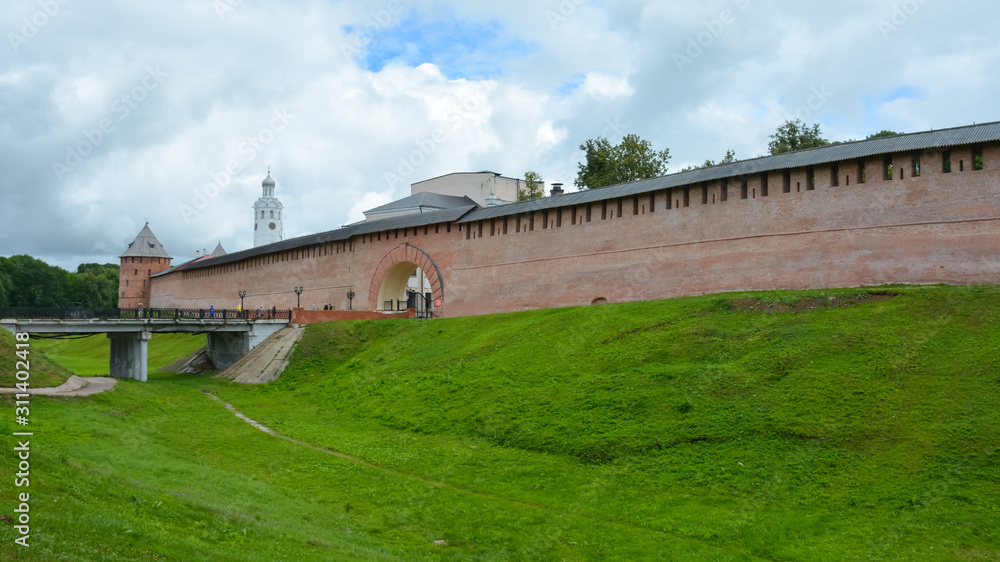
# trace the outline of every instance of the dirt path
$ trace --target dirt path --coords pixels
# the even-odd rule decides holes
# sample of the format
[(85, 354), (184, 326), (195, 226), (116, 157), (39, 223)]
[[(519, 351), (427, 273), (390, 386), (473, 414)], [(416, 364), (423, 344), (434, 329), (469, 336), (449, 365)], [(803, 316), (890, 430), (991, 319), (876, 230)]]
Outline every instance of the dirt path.
[[(50, 396), (87, 396), (112, 389), (116, 385), (117, 379), (106, 377), (79, 377), (73, 374), (67, 381), (57, 387), (41, 388), (29, 388), (27, 394)], [(0, 393), (7, 394), (22, 393), (21, 389), (13, 388), (0, 388)]]
[[(239, 418), (257, 429), (270, 435), (310, 449), (369, 467), (373, 469), (411, 480), (421, 482), (429, 485), (502, 503), (506, 503), (541, 510), (551, 510), (552, 506), (545, 505), (508, 497), (500, 496), (463, 487), (405, 472), (388, 468), (365, 459), (299, 440), (279, 433), (239, 412), (233, 406), (207, 391), (199, 389), (210, 398), (219, 403)], [(755, 559), (775, 561), (779, 559), (760, 554), (751, 554), (748, 549), (741, 546), (718, 544), (698, 536), (666, 530), (657, 530), (628, 521), (609, 519), (583, 513), (573, 513), (575, 517), (607, 525), (622, 527), (632, 530), (657, 535), (667, 535), (681, 539), (689, 540), (715, 548), (723, 552), (732, 552), (746, 555), (748, 559)], [(556, 512), (561, 511), (555, 507)]]

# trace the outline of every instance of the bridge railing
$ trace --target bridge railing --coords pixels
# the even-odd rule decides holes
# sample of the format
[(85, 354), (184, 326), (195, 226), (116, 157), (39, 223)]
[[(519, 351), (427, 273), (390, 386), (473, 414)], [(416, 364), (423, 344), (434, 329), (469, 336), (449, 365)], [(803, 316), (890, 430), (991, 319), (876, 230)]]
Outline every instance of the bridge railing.
[(87, 319), (165, 319), (234, 320), (291, 320), (291, 310), (265, 309), (256, 309), (240, 310), (230, 309), (150, 308), (97, 308), (75, 307), (58, 308), (36, 307), (0, 307), (0, 319), (38, 319), (42, 320)]

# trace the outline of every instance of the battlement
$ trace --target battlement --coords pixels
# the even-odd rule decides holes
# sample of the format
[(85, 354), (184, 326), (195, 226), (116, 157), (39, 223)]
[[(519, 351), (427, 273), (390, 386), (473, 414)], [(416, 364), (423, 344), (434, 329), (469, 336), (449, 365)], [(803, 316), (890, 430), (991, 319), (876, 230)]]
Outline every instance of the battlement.
[(287, 308), (297, 303), (292, 287), (303, 286), (302, 306), (330, 303), (342, 310), (348, 307), (347, 292), (359, 295), (351, 304), (357, 309), (376, 310), (387, 300), (386, 282), (420, 266), (432, 282), (436, 316), (453, 316), (604, 302), (620, 302), (745, 289), (810, 288), (895, 283), (1000, 283), (997, 241), (1000, 237), (1000, 123), (847, 143), (680, 173), (627, 184), (496, 207), (467, 207), (387, 218), (199, 261), (180, 271), (156, 275), (152, 306), (233, 307), (238, 289), (248, 291), (246, 307)]

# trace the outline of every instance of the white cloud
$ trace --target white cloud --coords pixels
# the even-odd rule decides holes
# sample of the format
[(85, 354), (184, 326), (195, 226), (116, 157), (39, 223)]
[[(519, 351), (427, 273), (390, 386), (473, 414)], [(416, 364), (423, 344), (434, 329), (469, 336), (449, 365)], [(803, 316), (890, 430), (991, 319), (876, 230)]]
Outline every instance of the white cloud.
[(389, 190), (381, 192), (370, 192), (366, 193), (352, 206), (348, 215), (348, 219), (347, 224), (365, 220), (363, 212), (388, 203), (396, 199)]
[(606, 98), (610, 99), (629, 96), (634, 92), (625, 77), (596, 72), (587, 74), (580, 88), (581, 94), (599, 98)]
[(556, 129), (553, 125), (551, 121), (546, 121), (539, 126), (536, 138), (536, 143), (544, 149), (550, 148), (554, 145), (562, 141), (566, 138), (566, 131), (563, 129)]

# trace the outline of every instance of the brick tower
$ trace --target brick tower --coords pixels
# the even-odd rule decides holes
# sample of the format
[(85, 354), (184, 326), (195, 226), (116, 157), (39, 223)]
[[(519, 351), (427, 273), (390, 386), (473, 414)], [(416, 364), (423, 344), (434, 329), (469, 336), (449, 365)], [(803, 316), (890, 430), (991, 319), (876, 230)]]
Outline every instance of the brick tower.
[(123, 308), (135, 308), (141, 305), (148, 308), (151, 294), (151, 276), (166, 270), (170, 268), (172, 258), (168, 256), (164, 249), (150, 229), (147, 222), (135, 239), (121, 256), (119, 287), (119, 298), (118, 307)]

